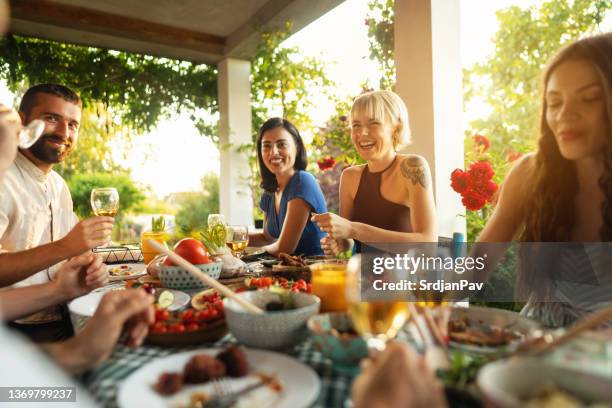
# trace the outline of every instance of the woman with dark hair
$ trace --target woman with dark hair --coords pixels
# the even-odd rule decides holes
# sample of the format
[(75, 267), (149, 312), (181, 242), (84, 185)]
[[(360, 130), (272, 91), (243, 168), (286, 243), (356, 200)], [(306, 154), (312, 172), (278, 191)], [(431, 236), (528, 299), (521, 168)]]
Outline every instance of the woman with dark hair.
[(307, 164), (307, 155), (300, 133), (290, 121), (280, 118), (271, 118), (262, 125), (256, 143), (257, 149), (258, 165), (262, 180), (260, 184), (264, 191), (261, 198), (260, 207), (264, 213), (264, 232), (250, 235), (250, 244), (256, 246), (263, 246), (266, 252), (276, 256), (280, 253), (303, 255), (319, 255), (323, 253), (319, 242), (324, 234), (310, 219), (311, 213), (323, 213), (327, 211), (325, 199), (319, 186), (313, 175), (305, 171)]
[[(612, 299), (610, 291), (611, 274), (602, 257), (609, 256), (609, 243), (607, 255), (600, 245), (581, 243), (612, 242), (612, 32), (579, 40), (563, 49), (553, 58), (544, 73), (541, 131), (537, 152), (524, 157), (508, 174), (500, 194), (499, 202), (491, 218), (478, 238), (478, 242), (509, 242), (517, 237), (522, 242), (539, 242), (576, 243), (555, 246), (555, 256), (548, 256), (549, 263), (522, 255), (518, 278), (518, 293), (528, 301), (523, 313), (551, 327), (566, 326)], [(534, 245), (524, 245), (533, 256)], [(539, 249), (552, 247), (539, 245)]]

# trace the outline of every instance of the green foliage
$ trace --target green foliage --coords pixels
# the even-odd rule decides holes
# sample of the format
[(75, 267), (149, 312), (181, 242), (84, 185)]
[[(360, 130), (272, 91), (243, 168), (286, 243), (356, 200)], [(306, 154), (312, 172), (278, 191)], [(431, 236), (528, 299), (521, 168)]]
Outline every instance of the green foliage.
[[(464, 100), (466, 105), (476, 100), (482, 100), (492, 108), (490, 116), (470, 122), (467, 136), (479, 133), (487, 135), (491, 142), (491, 153), (496, 174), (495, 181), (500, 183), (509, 168), (506, 158), (515, 152), (527, 152), (535, 149), (538, 132), (541, 101), (540, 88), (541, 76), (546, 63), (562, 46), (588, 34), (596, 32), (606, 13), (612, 9), (612, 2), (608, 0), (586, 0), (564, 1), (551, 0), (526, 8), (514, 6), (497, 12), (500, 27), (493, 39), (495, 51), (489, 58), (464, 71)], [(486, 217), (480, 218), (475, 212), (467, 216), (469, 239), (475, 239), (486, 221)]]
[(120, 201), (120, 207), (118, 217), (135, 209), (145, 198), (141, 190), (133, 182), (127, 173), (119, 174), (97, 173), (81, 173), (71, 177), (67, 182), (72, 196), (75, 211), (80, 218), (86, 218), (92, 216), (92, 212), (90, 200), (91, 189), (98, 187), (115, 187), (119, 193)]
[(281, 112), (280, 116), (288, 118), (301, 132), (313, 125), (307, 111), (314, 105), (311, 96), (311, 92), (325, 93), (332, 84), (325, 74), (323, 63), (315, 58), (301, 57), (299, 47), (283, 47), (282, 43), (289, 35), (292, 23), (288, 22), (283, 30), (262, 33), (255, 57), (251, 61), (252, 82), (251, 93), (253, 108), (253, 141), (257, 135), (257, 131), (269, 117), (271, 111), (275, 108), (280, 108)]
[[(99, 102), (91, 105), (83, 111), (76, 148), (70, 154), (62, 164), (54, 166), (55, 170), (67, 180), (76, 174), (103, 172), (114, 173), (128, 171), (117, 164), (116, 159), (127, 153), (131, 144), (131, 134), (124, 129), (112, 119), (112, 114), (105, 108), (103, 104)], [(126, 148), (118, 150), (120, 146), (124, 144)]]
[(31, 84), (50, 82), (60, 83), (70, 87), (79, 93), (87, 106), (100, 102), (111, 108), (114, 114), (121, 118), (121, 123), (139, 133), (150, 131), (161, 119), (180, 111), (190, 112), (192, 119), (201, 131), (210, 131), (212, 127), (205, 123), (198, 111), (202, 109), (212, 112), (217, 111), (217, 73), (215, 67), (189, 62), (62, 43), (51, 41), (10, 35), (0, 41), (0, 78), (6, 80), (11, 91), (21, 91)]
[(177, 212), (175, 218), (175, 222), (179, 236), (186, 236), (198, 231), (205, 229), (207, 220), (208, 213), (219, 213), (219, 179), (217, 175), (213, 173), (209, 173), (204, 176), (201, 181), (202, 191), (185, 194), (178, 204), (180, 208)]
[(380, 89), (385, 89), (394, 90), (396, 80), (395, 59), (394, 30), (394, 6), (395, 0), (371, 0), (368, 4), (370, 11), (366, 19), (366, 24), (368, 27), (368, 33), (370, 48), (370, 59), (378, 62), (381, 72), (381, 77), (379, 85)]
[(261, 192), (259, 186), (259, 173), (257, 167), (255, 143), (258, 131), (265, 121), (272, 116), (281, 116), (289, 120), (303, 133), (312, 129), (312, 121), (307, 112), (313, 105), (313, 94), (327, 94), (333, 85), (325, 73), (325, 68), (322, 62), (316, 58), (302, 57), (299, 47), (283, 47), (282, 43), (289, 35), (292, 23), (288, 22), (284, 29), (262, 33), (256, 54), (251, 61), (251, 92), (252, 114), (252, 143), (242, 146), (235, 146), (240, 151), (245, 151), (250, 153), (251, 178), (250, 182), (254, 203), (258, 203)]

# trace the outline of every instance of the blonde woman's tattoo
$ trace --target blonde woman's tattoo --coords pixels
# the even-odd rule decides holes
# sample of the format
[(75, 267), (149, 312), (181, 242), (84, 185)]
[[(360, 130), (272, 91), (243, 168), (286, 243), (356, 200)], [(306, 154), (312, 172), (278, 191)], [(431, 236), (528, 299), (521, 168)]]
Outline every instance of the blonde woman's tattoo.
[(428, 180), (426, 176), (425, 170), (424, 163), (423, 159), (419, 157), (408, 157), (401, 161), (400, 168), (403, 176), (412, 181), (413, 185), (420, 185), (424, 188), (428, 188)]

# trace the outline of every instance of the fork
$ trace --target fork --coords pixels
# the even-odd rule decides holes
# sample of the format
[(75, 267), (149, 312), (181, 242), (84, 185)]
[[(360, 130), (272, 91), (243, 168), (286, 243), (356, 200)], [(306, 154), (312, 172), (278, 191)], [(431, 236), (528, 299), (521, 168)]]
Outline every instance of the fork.
[(204, 404), (202, 408), (228, 408), (234, 405), (240, 397), (257, 389), (267, 384), (262, 379), (240, 390), (232, 393), (230, 385), (224, 378), (220, 379), (216, 379), (212, 381), (213, 388), (215, 392), (215, 397)]

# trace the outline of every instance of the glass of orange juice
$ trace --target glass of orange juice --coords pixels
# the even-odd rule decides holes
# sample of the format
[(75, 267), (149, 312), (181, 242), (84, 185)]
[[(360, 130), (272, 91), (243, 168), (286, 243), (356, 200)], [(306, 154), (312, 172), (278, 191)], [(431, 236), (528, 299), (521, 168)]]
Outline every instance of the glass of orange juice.
[(151, 239), (167, 247), (166, 240), (167, 237), (165, 232), (159, 232), (147, 231), (142, 233), (141, 238), (141, 247), (144, 260), (144, 263), (147, 264), (153, 260), (160, 252), (152, 247), (149, 241)]
[(312, 289), (312, 293), (321, 299), (321, 312), (343, 312), (347, 310), (346, 291), (347, 274), (346, 261), (336, 260), (332, 260), (310, 265), (312, 274), (311, 279)]

